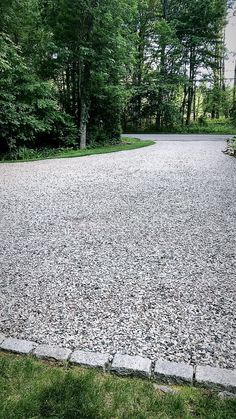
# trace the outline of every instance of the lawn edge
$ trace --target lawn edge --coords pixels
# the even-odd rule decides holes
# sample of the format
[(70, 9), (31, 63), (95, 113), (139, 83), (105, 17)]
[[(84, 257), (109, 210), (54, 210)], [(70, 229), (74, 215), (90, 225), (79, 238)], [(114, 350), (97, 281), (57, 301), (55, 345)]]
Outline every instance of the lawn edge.
[[(80, 150), (76, 150), (78, 151), (78, 155), (74, 154), (63, 155), (53, 155), (46, 157), (42, 157), (29, 159), (7, 160), (0, 160), (0, 164), (6, 164), (23, 163), (43, 161), (59, 159), (66, 159), (87, 157), (106, 154), (123, 152), (124, 151), (129, 151), (139, 149), (150, 146), (155, 144), (156, 142), (152, 140), (144, 140), (137, 138), (132, 137), (131, 139), (138, 141), (136, 144), (126, 144), (122, 143), (115, 145), (109, 145), (102, 147), (84, 149), (82, 154), (79, 154)], [(124, 147), (119, 149), (122, 145)], [(124, 139), (127, 137), (121, 137)]]
[(206, 365), (192, 365), (181, 362), (172, 362), (161, 359), (152, 360), (148, 358), (137, 355), (133, 356), (116, 353), (115, 355), (107, 353), (93, 352), (76, 349), (76, 350), (54, 345), (39, 344), (32, 341), (8, 337), (0, 333), (0, 350), (13, 353), (33, 356), (40, 359), (67, 362), (68, 364), (91, 368), (97, 368), (102, 370), (107, 373), (113, 373), (123, 376), (132, 376), (139, 377), (151, 380), (162, 381), (169, 384), (186, 384), (230, 391), (236, 394), (236, 369), (227, 369), (214, 367)]

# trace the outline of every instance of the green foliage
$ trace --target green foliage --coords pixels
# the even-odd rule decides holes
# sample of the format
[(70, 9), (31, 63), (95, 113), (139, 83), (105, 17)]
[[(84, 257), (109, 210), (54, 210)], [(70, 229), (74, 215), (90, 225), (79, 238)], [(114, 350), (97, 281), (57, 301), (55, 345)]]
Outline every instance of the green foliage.
[[(233, 123), (231, 119), (222, 118), (218, 119), (213, 119), (201, 117), (196, 122), (192, 122), (188, 125), (181, 125), (181, 123), (176, 123), (172, 128), (170, 127), (163, 128), (162, 131), (164, 133), (179, 133), (188, 134), (192, 133), (199, 134), (227, 134), (231, 135), (236, 134), (236, 128)], [(138, 133), (156, 133), (156, 125), (145, 126), (145, 129), (139, 129)], [(128, 132), (132, 133), (132, 128)]]
[(124, 117), (124, 130), (130, 129), (134, 132), (155, 125), (155, 131), (169, 131), (174, 130), (180, 126), (188, 125), (197, 120), (200, 115), (211, 114), (213, 119), (222, 116), (229, 117), (232, 106), (232, 99), (230, 89), (225, 87), (223, 76), (225, 50), (224, 49), (223, 30), (225, 24), (228, 4), (226, 0), (194, 0), (190, 2), (186, 0), (179, 1), (175, 0), (139, 0), (134, 26), (136, 34), (136, 59), (133, 70), (133, 78), (128, 79), (127, 86), (132, 92)]
[[(81, 147), (119, 141), (122, 122), (124, 131), (131, 129), (139, 131), (151, 126), (157, 131), (198, 130), (196, 122), (200, 116), (216, 118), (234, 116), (232, 109), (232, 89), (226, 87), (223, 80), (224, 46), (222, 37), (228, 5), (227, 0), (180, 0), (108, 0), (1, 0), (0, 5), (0, 129), (0, 152), (19, 156), (18, 148), (35, 149), (73, 146), (80, 143)], [(192, 127), (184, 128), (185, 123)]]
[(16, 46), (10, 38), (4, 34), (1, 34), (0, 41), (0, 122), (1, 127), (0, 152), (9, 152), (14, 154), (17, 148), (24, 146), (29, 147), (37, 147), (39, 144), (44, 145), (58, 146), (63, 145), (71, 145), (76, 143), (76, 129), (70, 117), (61, 111), (60, 107), (56, 98), (56, 93), (55, 88), (52, 83), (40, 80), (36, 75), (31, 72), (22, 56), (20, 48)]
[(36, 160), (59, 158), (68, 158), (79, 157), (116, 152), (127, 150), (131, 150), (144, 147), (155, 144), (155, 142), (150, 140), (142, 141), (138, 139), (128, 138), (122, 138), (118, 140), (114, 139), (114, 140), (108, 142), (106, 138), (102, 142), (100, 137), (99, 143), (93, 143), (84, 150), (81, 150), (77, 148), (66, 147), (56, 148), (49, 148), (33, 149), (25, 147), (20, 147), (11, 153), (5, 153), (0, 161), (0, 163), (9, 162), (15, 162), (17, 161), (22, 162)]
[(165, 394), (155, 390), (152, 382), (139, 379), (121, 378), (91, 370), (85, 370), (78, 368), (69, 369), (65, 367), (50, 366), (45, 363), (26, 357), (1, 354), (0, 359), (0, 419), (45, 418), (90, 418), (108, 418), (136, 418), (145, 419), (149, 418), (188, 419), (197, 417), (201, 418), (222, 419), (235, 418), (236, 399), (221, 400), (215, 392), (184, 386), (177, 388), (177, 394)]
[(128, 23), (132, 16), (132, 1), (129, 5), (123, 0), (103, 0), (99, 2), (79, 0), (61, 0), (60, 2), (52, 1), (50, 5), (45, 7), (47, 24), (54, 35), (53, 40), (57, 57), (55, 65), (51, 75), (56, 81), (64, 109), (71, 114), (81, 131), (87, 124), (88, 132), (87, 139), (89, 143), (107, 140), (113, 141), (114, 136), (119, 139), (121, 118), (126, 90), (121, 85), (122, 79), (126, 73), (125, 67), (129, 60), (130, 54), (127, 48), (129, 43), (129, 30)]

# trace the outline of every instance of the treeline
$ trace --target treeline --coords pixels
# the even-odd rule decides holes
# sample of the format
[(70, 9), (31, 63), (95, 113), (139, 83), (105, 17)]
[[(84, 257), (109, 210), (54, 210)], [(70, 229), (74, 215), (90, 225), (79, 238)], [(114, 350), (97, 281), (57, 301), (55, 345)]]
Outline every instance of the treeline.
[(204, 122), (204, 118), (230, 117), (233, 104), (233, 95), (232, 88), (226, 87), (224, 70), (225, 66), (225, 44), (224, 35), (227, 13), (230, 3), (223, 0), (152, 0), (152, 1), (139, 1), (136, 18), (135, 27), (137, 35), (136, 40), (136, 58), (132, 78), (127, 79), (127, 87), (130, 91), (130, 99), (124, 119), (125, 129), (153, 128), (157, 131), (174, 129), (179, 126), (190, 125), (191, 121), (197, 121)]
[(14, 153), (18, 147), (45, 147), (79, 146), (83, 149), (88, 143), (118, 140), (121, 132), (121, 119), (126, 97), (125, 88), (122, 81), (133, 59), (130, 27), (135, 13), (135, 2), (121, 0), (1, 0), (0, 7), (1, 20), (0, 25), (0, 118), (1, 138), (0, 142), (1, 152)]
[(184, 124), (190, 124), (191, 120), (211, 114), (214, 119), (222, 115), (229, 116), (232, 108), (232, 92), (224, 84), (224, 31), (228, 4), (227, 0), (128, 0), (1, 0), (0, 7), (0, 153), (15, 154), (20, 147), (38, 148), (43, 147), (77, 147), (84, 148), (88, 145), (119, 140), (122, 129), (140, 129), (154, 125), (158, 131)]

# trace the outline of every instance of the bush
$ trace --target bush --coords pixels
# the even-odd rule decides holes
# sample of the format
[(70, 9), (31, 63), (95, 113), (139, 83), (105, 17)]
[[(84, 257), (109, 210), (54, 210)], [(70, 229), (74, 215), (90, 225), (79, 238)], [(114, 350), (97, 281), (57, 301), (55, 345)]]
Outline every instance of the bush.
[(21, 55), (20, 49), (5, 35), (1, 33), (0, 42), (0, 125), (1, 129), (0, 144), (0, 153), (14, 153), (19, 147), (36, 148), (38, 145), (56, 147), (64, 145), (69, 146), (75, 145), (77, 140), (77, 129), (71, 117), (61, 110), (57, 100), (57, 93), (53, 84), (49, 82), (39, 80), (37, 76), (31, 73), (30, 69), (25, 63)]
[(224, 153), (229, 155), (232, 156), (236, 157), (236, 137), (232, 138), (227, 140), (227, 145), (226, 150), (223, 151)]
[[(177, 133), (188, 134), (192, 133), (199, 134), (227, 134), (231, 135), (236, 133), (236, 126), (233, 125), (232, 119), (229, 118), (209, 119), (203, 117), (199, 117), (197, 122), (192, 122), (188, 125), (179, 125), (177, 124), (172, 127), (163, 128), (161, 131), (163, 133)], [(152, 125), (144, 129), (138, 131), (133, 127), (128, 127), (127, 132), (142, 133), (157, 133), (156, 125)]]

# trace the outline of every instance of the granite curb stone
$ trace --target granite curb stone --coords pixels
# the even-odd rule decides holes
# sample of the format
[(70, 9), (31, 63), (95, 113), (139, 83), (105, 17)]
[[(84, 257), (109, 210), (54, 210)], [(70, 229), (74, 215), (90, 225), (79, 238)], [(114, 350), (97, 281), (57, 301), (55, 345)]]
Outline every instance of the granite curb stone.
[(223, 400), (231, 399), (235, 399), (236, 397), (236, 393), (232, 393), (224, 390), (224, 391), (218, 393), (218, 397)]
[(197, 366), (196, 369), (196, 375), (195, 379), (196, 383), (213, 387), (223, 388), (233, 392), (236, 393), (236, 370), (230, 370), (221, 368), (217, 368), (208, 366)]
[(36, 357), (41, 358), (47, 359), (48, 358), (54, 359), (60, 361), (67, 361), (69, 358), (72, 352), (71, 350), (57, 346), (45, 345), (39, 345), (34, 351), (33, 353)]
[(105, 353), (93, 352), (78, 350), (73, 351), (67, 348), (57, 346), (45, 345), (39, 345), (35, 342), (26, 340), (7, 337), (0, 333), (0, 349), (21, 354), (32, 354), (39, 358), (49, 359), (53, 359), (61, 361), (68, 361), (73, 364), (76, 364), (87, 367), (100, 368), (107, 372), (111, 371), (120, 375), (133, 375), (142, 377), (159, 379), (164, 382), (185, 383), (200, 385), (207, 387), (218, 388), (226, 390), (236, 394), (236, 369), (232, 370), (207, 366), (192, 366), (188, 364), (159, 360), (155, 361), (153, 375), (152, 372), (152, 361), (148, 358), (144, 358), (140, 356), (135, 356), (116, 354), (112, 360), (112, 355)]
[(13, 353), (29, 354), (37, 347), (37, 343), (31, 341), (13, 338), (9, 338), (11, 337), (7, 338), (0, 344), (1, 349), (8, 351), (15, 352)]
[(187, 383), (192, 383), (193, 381), (193, 366), (183, 363), (179, 363), (161, 360), (157, 360), (155, 363), (154, 372), (154, 377), (168, 382)]
[(87, 367), (97, 368), (101, 368), (105, 371), (107, 368), (109, 364), (110, 354), (101, 353), (78, 350), (75, 350), (72, 354), (70, 358), (70, 362), (76, 364)]
[(174, 389), (168, 386), (160, 385), (156, 383), (154, 383), (154, 389), (162, 392), (168, 394), (178, 394), (178, 392)]
[(0, 333), (0, 346), (2, 343), (6, 338), (6, 336)]
[(142, 356), (133, 356), (117, 354), (114, 357), (111, 368), (111, 371), (116, 373), (120, 375), (132, 375), (146, 377), (150, 378), (151, 376), (152, 361), (150, 359), (141, 357)]

